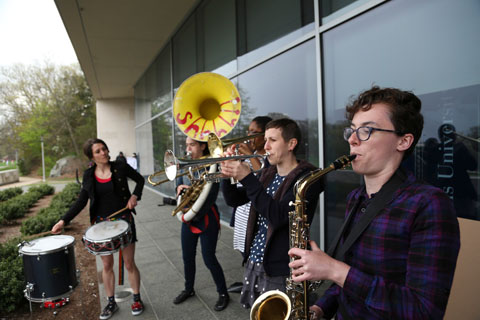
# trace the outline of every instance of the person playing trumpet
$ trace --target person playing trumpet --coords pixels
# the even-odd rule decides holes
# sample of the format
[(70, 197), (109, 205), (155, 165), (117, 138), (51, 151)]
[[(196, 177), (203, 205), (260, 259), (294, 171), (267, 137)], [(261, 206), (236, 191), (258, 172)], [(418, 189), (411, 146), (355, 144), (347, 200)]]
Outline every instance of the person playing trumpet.
[[(237, 204), (236, 198), (232, 199), (229, 195), (224, 196), (227, 205), (234, 207), (232, 217), (230, 224), (234, 228), (233, 241), (233, 248), (241, 253), (242, 257), (244, 257), (246, 232), (251, 203), (250, 202), (240, 205)], [(236, 151), (241, 155), (253, 155), (251, 154), (265, 155), (265, 148), (264, 150), (265, 141), (264, 136), (260, 135), (243, 143), (236, 145)], [(272, 118), (265, 116), (258, 116), (253, 119), (249, 125), (247, 135), (254, 135), (264, 133), (266, 125)], [(250, 164), (253, 170), (257, 171), (264, 167), (266, 168), (269, 164), (267, 159), (265, 157), (263, 164), (259, 158), (251, 158), (244, 161)], [(243, 285), (243, 282), (234, 282), (228, 289), (229, 292), (240, 292)], [(230, 180), (222, 180), (221, 183), (231, 183)], [(242, 188), (241, 184), (237, 187)]]
[[(219, 190), (219, 183), (214, 183), (204, 203), (199, 211), (191, 221), (183, 221), (181, 228), (182, 258), (183, 258), (185, 280), (184, 289), (173, 301), (174, 304), (179, 304), (191, 297), (195, 295), (194, 287), (196, 267), (195, 259), (198, 240), (200, 239), (202, 251), (202, 256), (205, 264), (210, 271), (216, 286), (219, 297), (214, 306), (214, 311), (222, 311), (229, 305), (229, 297), (226, 286), (225, 277), (221, 266), (217, 259), (215, 254), (220, 227), (219, 212), (215, 203)], [(206, 142), (197, 141), (187, 136), (186, 141), (186, 150), (194, 160), (209, 154)], [(184, 180), (182, 175), (176, 180), (177, 185), (176, 190), (177, 197), (181, 194), (184, 189), (190, 188), (189, 182)]]
[[(246, 264), (240, 301), (244, 308), (250, 308), (261, 293), (276, 289), (286, 292), (286, 279), (289, 275), (290, 270), (288, 266), (289, 258), (287, 253), (289, 248), (289, 211), (295, 210), (289, 203), (295, 200), (293, 189), (297, 179), (316, 167), (306, 161), (297, 159), (296, 155), (301, 139), (301, 132), (296, 122), (286, 118), (271, 121), (265, 127), (265, 150), (269, 153), (268, 158), (270, 166), (261, 170), (259, 178), (254, 174), (249, 165), (244, 162), (233, 160), (229, 160), (222, 163), (222, 174), (227, 177), (233, 177), (242, 184), (244, 188), (238, 188), (236, 184), (222, 183), (222, 191), (227, 201), (236, 201), (238, 205), (251, 201), (251, 205), (247, 228), (244, 260)], [(315, 183), (309, 190), (307, 194), (308, 206), (306, 211), (308, 223), (312, 222), (318, 200), (318, 196), (322, 189), (322, 183)], [(233, 155), (232, 148), (227, 151), (227, 155)]]

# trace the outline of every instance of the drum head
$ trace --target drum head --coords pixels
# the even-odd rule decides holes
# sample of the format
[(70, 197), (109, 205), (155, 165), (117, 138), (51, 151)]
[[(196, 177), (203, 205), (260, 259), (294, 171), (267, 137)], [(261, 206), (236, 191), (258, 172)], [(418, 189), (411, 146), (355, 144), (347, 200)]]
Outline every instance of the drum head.
[(113, 238), (127, 231), (129, 227), (128, 223), (123, 220), (117, 220), (113, 221), (106, 221), (100, 222), (88, 228), (85, 234), (85, 239), (92, 241), (97, 241), (108, 240)]
[(67, 235), (55, 235), (36, 239), (26, 243), (20, 247), (19, 252), (24, 254), (29, 255), (45, 254), (57, 251), (72, 244), (75, 240), (74, 237)]

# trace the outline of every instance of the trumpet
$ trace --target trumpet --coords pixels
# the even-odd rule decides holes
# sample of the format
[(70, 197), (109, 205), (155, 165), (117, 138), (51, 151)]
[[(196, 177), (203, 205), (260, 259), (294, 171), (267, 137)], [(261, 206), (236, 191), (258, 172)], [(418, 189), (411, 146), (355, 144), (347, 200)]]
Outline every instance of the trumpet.
[[(201, 159), (184, 160), (176, 158), (172, 150), (168, 150), (165, 152), (164, 163), (165, 173), (168, 179), (172, 181), (177, 177), (178, 171), (185, 168), (189, 168), (190, 171), (195, 170), (200, 170), (197, 168), (204, 168), (211, 165), (220, 163), (224, 161), (233, 160), (245, 160), (251, 158), (259, 158), (263, 159), (269, 155), (267, 152), (265, 155), (260, 155), (256, 154), (252, 155), (241, 155), (225, 157), (216, 157)], [(207, 181), (215, 180), (220, 176), (215, 173), (213, 177), (208, 174), (203, 177)]]
[(229, 139), (225, 139), (221, 140), (215, 133), (210, 133), (208, 136), (208, 148), (210, 153), (212, 157), (218, 157), (222, 156), (225, 149), (232, 145), (240, 142), (247, 143), (247, 141), (264, 135), (266, 133), (259, 133), (251, 135), (240, 137)]

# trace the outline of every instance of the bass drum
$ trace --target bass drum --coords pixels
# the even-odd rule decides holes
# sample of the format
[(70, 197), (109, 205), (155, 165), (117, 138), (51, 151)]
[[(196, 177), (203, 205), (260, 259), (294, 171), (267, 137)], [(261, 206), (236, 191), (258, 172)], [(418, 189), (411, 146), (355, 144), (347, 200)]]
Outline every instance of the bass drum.
[(58, 300), (69, 296), (78, 283), (76, 266), (75, 262), (74, 245), (75, 241), (74, 237), (66, 235), (54, 235), (25, 242), (20, 245), (19, 252), (23, 258), (24, 270), (26, 284), (25, 297), (29, 300), (35, 302), (41, 302)]

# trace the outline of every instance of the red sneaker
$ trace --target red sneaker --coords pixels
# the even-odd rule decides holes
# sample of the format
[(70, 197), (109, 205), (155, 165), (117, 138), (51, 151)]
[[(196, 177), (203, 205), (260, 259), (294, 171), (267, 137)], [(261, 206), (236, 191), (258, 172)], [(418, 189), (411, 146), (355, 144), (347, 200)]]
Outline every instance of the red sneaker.
[(134, 302), (133, 303), (131, 306), (132, 311), (132, 315), (136, 316), (141, 314), (144, 310), (144, 306), (142, 300)]

